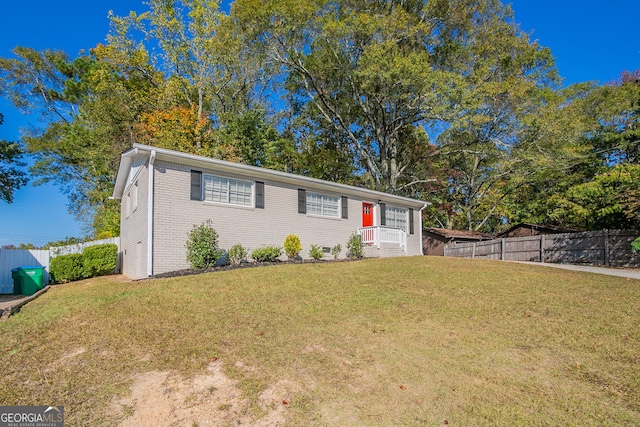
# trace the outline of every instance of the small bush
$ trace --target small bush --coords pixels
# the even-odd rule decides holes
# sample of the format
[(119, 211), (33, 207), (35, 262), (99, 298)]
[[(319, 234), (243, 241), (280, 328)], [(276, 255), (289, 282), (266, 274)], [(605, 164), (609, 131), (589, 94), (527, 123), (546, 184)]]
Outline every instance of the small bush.
[(640, 237), (639, 237), (632, 241), (631, 245), (633, 253), (639, 253), (640, 251)]
[(98, 245), (86, 247), (83, 252), (84, 260), (83, 264), (85, 277), (92, 277), (110, 274), (113, 273), (116, 268), (118, 253), (118, 247), (114, 244), (101, 244), (103, 245)]
[(312, 244), (310, 248), (309, 253), (310, 257), (311, 257), (316, 260), (322, 259), (324, 257), (324, 253), (322, 248), (317, 245), (313, 244)]
[(282, 254), (282, 248), (275, 246), (264, 246), (266, 247), (259, 248), (255, 250), (251, 253), (251, 257), (258, 262), (275, 262)]
[(62, 283), (80, 280), (86, 278), (84, 274), (84, 256), (81, 254), (70, 254), (66, 255), (61, 255), (52, 259), (50, 263), (50, 273), (55, 283)]
[(362, 238), (359, 234), (355, 233), (349, 237), (347, 244), (347, 257), (351, 259), (355, 259), (362, 258), (363, 254), (363, 245)]
[(187, 252), (187, 260), (193, 269), (206, 268), (213, 267), (216, 263), (217, 259), (221, 257), (224, 253), (218, 246), (218, 234), (213, 228), (209, 219), (198, 226), (194, 225), (188, 236), (186, 244)]
[(286, 254), (290, 260), (296, 259), (302, 250), (302, 246), (299, 238), (295, 234), (291, 234), (286, 237), (284, 244), (284, 249)]
[(241, 263), (246, 262), (248, 255), (248, 250), (240, 244), (236, 244), (229, 249), (227, 253), (228, 260), (231, 264), (236, 265)]
[(336, 260), (339, 258), (342, 248), (340, 244), (336, 244), (331, 250), (331, 254), (333, 255), (335, 261)]

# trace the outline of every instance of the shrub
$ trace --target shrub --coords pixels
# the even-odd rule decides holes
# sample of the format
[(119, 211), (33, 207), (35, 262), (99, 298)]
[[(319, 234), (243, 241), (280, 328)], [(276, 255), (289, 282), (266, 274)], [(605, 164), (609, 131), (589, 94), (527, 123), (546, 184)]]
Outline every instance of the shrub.
[(318, 260), (324, 257), (324, 253), (322, 248), (314, 244), (312, 244), (309, 251), (309, 254), (313, 259)]
[(639, 237), (632, 241), (631, 245), (633, 253), (639, 253), (640, 251), (640, 237)]
[(275, 246), (264, 246), (266, 247), (259, 248), (255, 250), (251, 253), (251, 257), (258, 262), (275, 262), (282, 254), (282, 248)]
[(331, 254), (333, 255), (335, 261), (336, 260), (337, 260), (342, 250), (342, 248), (340, 244), (336, 244), (331, 250)]
[(66, 255), (61, 255), (52, 259), (50, 263), (50, 273), (55, 283), (63, 283), (82, 279), (86, 278), (84, 274), (84, 256), (81, 254), (70, 254)]
[(118, 253), (118, 247), (114, 244), (101, 244), (103, 245), (98, 245), (86, 247), (83, 251), (84, 260), (83, 264), (85, 277), (92, 277), (110, 274), (113, 273), (116, 268)]
[(359, 234), (355, 233), (349, 237), (347, 244), (347, 258), (353, 259), (362, 258), (363, 254), (363, 245), (362, 238)]
[(240, 244), (236, 244), (229, 249), (227, 253), (228, 260), (232, 264), (237, 265), (241, 263), (246, 262), (248, 254), (248, 250)]
[(223, 251), (218, 248), (218, 235), (211, 225), (211, 221), (207, 220), (198, 226), (194, 225), (188, 236), (186, 244), (187, 252), (187, 260), (193, 269), (204, 268), (208, 268), (214, 266), (218, 258), (223, 255)]
[(300, 240), (296, 235), (291, 234), (286, 237), (284, 243), (284, 249), (286, 254), (290, 260), (296, 259), (301, 251), (302, 247)]

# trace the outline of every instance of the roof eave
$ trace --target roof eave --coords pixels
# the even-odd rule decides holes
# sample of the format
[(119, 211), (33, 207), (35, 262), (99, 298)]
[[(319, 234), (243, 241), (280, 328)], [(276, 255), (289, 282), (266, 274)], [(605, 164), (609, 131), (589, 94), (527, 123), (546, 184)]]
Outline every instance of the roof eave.
[(126, 184), (128, 175), (130, 171), (134, 156), (136, 156), (139, 152), (138, 148), (134, 147), (122, 153), (120, 163), (116, 177), (112, 198), (116, 200), (121, 200)]
[(226, 172), (235, 173), (243, 172), (254, 177), (313, 188), (322, 189), (331, 189), (336, 192), (347, 195), (368, 196), (373, 201), (395, 202), (411, 207), (422, 208), (427, 202), (368, 189), (318, 179), (274, 170), (216, 159), (139, 144), (134, 144), (134, 148), (140, 151), (156, 151), (157, 159), (182, 163), (197, 167), (215, 169)]

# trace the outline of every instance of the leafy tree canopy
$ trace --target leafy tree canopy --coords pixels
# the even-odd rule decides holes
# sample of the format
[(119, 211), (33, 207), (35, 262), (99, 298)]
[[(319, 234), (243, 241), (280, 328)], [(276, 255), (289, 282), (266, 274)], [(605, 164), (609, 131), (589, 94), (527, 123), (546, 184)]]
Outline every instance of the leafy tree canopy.
[[(136, 142), (378, 189), (434, 202), (426, 217), (426, 224), (492, 231), (516, 221), (533, 221), (586, 227), (637, 227), (637, 180), (640, 90), (638, 71), (623, 73), (618, 81), (603, 85), (585, 83), (562, 89), (551, 51), (529, 38), (514, 21), (512, 10), (499, 0), (326, 1), (322, 0), (234, 1), (230, 13), (223, 13), (214, 0), (150, 0), (146, 11), (110, 17), (112, 27), (106, 43), (72, 58), (62, 51), (17, 47), (12, 58), (0, 58), (0, 91), (19, 108), (41, 114), (45, 125), (27, 130), (20, 144), (36, 159), (31, 171), (37, 183), (54, 182), (68, 192), (71, 211), (88, 224), (97, 238), (119, 234), (119, 205), (110, 199), (120, 154)], [(13, 169), (2, 169), (3, 200), (10, 201), (13, 193), (4, 191), (24, 185), (24, 177), (15, 166), (20, 157), (19, 145), (1, 143), (0, 166), (12, 164)]]

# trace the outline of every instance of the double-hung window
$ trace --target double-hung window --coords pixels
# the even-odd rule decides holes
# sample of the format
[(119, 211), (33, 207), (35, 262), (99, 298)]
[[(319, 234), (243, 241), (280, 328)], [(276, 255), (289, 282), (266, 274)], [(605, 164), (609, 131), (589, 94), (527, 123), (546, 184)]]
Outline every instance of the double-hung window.
[(407, 231), (407, 209), (400, 208), (391, 206), (386, 206), (385, 209), (386, 222), (386, 226), (400, 228)]
[(340, 196), (331, 196), (322, 194), (307, 192), (306, 195), (306, 212), (307, 214), (331, 217), (339, 217), (340, 207)]
[(203, 179), (203, 197), (205, 201), (209, 201), (244, 206), (252, 206), (252, 182), (239, 180), (211, 175), (204, 174)]

